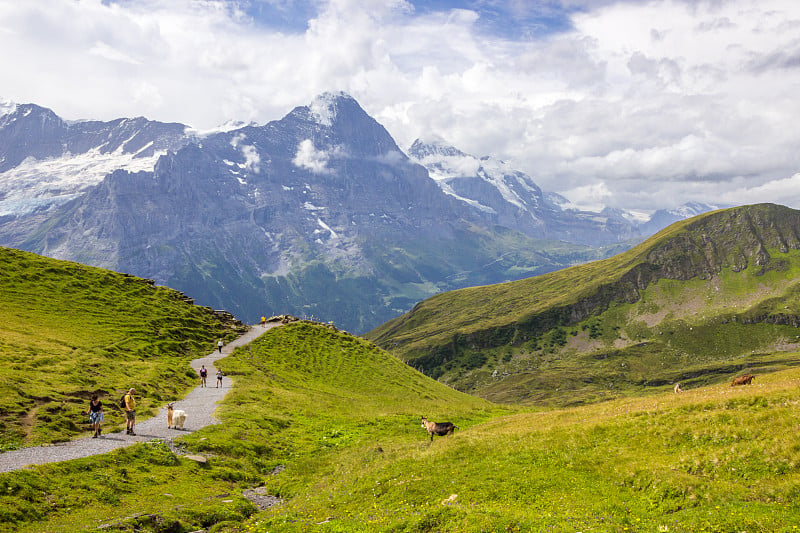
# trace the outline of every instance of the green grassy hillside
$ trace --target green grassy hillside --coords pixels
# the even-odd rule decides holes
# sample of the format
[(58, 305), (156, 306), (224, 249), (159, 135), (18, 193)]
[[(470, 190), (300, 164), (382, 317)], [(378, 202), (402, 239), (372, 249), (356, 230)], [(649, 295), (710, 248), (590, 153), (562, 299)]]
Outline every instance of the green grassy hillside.
[[(0, 388), (0, 449), (66, 440), (90, 429), (84, 413), (92, 393), (100, 394), (101, 400), (114, 403), (131, 386), (142, 396), (142, 412), (146, 413), (185, 393), (196, 381), (188, 361), (212, 350), (217, 337), (234, 337), (241, 332), (242, 325), (214, 314), (211, 309), (194, 306), (182, 294), (167, 288), (154, 286), (147, 280), (68, 262), (54, 260), (12, 249), (0, 248), (0, 357), (4, 386)], [(109, 410), (107, 423), (122, 422), (122, 417)]]
[(642, 392), (644, 387), (666, 387), (680, 380), (695, 386), (721, 380), (745, 368), (777, 369), (798, 362), (779, 353), (793, 349), (800, 338), (800, 299), (800, 212), (784, 207), (766, 204), (713, 212), (675, 224), (632, 249), (611, 258), (520, 281), (443, 293), (418, 304), (412, 311), (368, 333), (368, 337), (417, 368), (456, 387), (497, 401), (571, 404)]
[[(304, 490), (291, 494), (285, 504), (252, 518), (246, 531), (262, 533), (274, 531), (411, 531), (464, 532), (495, 531), (567, 532), (584, 531), (755, 532), (796, 531), (800, 475), (800, 452), (794, 430), (800, 410), (795, 395), (800, 376), (797, 370), (764, 376), (756, 386), (740, 388), (718, 386), (647, 398), (620, 400), (572, 409), (501, 416), (427, 445), (424, 438), (402, 440), (380, 453), (344, 450), (333, 464), (328, 464)], [(287, 469), (268, 484), (278, 490), (292, 474)]]
[[(450, 416), (463, 429), (508, 411), (430, 380), (366, 341), (321, 325), (298, 323), (274, 329), (218, 364), (238, 385), (229, 393), (219, 414), (223, 423), (184, 437), (186, 450), (212, 457), (207, 468), (176, 457), (164, 446), (142, 445), (101, 457), (35, 468), (28, 472), (0, 474), (0, 507), (10, 509), (5, 515), (0, 512), (0, 531), (4, 521), (23, 531), (75, 531), (119, 522), (122, 530), (141, 526), (141, 519), (120, 520), (125, 517), (158, 514), (157, 523), (142, 526), (153, 530), (190, 531), (227, 517), (241, 519), (255, 510), (241, 496), (241, 489), (270, 481), (270, 492), (285, 498), (299, 497), (314, 489), (321, 476), (336, 476), (342, 460), (353, 461), (393, 453), (398, 446), (425, 441), (425, 433), (419, 426), (419, 415)], [(183, 502), (199, 500), (198, 509), (186, 509)], [(276, 468), (288, 475), (272, 476)]]
[[(758, 375), (753, 385), (734, 388), (724, 385), (696, 388), (685, 393), (623, 399), (574, 408), (537, 411), (501, 408), (450, 389), (413, 371), (370, 343), (320, 325), (301, 323), (275, 328), (221, 363), (238, 381), (221, 412), (222, 423), (184, 437), (185, 450), (208, 457), (205, 466), (177, 456), (163, 445), (140, 445), (105, 456), (0, 475), (0, 530), (65, 532), (91, 530), (185, 532), (207, 529), (218, 533), (319, 532), (637, 531), (682, 532), (713, 531), (794, 532), (800, 512), (800, 451), (794, 431), (800, 411), (796, 397), (800, 369)], [(456, 434), (430, 442), (418, 419), (421, 414), (458, 424)], [(254, 488), (281, 499), (278, 505), (259, 512), (241, 493)]]

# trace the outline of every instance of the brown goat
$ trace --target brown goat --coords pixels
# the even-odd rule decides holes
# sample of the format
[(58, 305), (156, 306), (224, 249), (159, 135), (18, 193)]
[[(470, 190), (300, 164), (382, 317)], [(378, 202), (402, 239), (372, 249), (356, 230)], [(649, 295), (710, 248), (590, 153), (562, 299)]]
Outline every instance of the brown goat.
[(451, 422), (440, 423), (428, 421), (426, 417), (422, 415), (421, 420), (421, 426), (429, 432), (431, 443), (434, 435), (439, 436), (444, 436), (452, 434), (457, 427)]
[(731, 384), (731, 386), (743, 385), (747, 385), (751, 384), (755, 376), (751, 374), (747, 374), (742, 376), (734, 378)]

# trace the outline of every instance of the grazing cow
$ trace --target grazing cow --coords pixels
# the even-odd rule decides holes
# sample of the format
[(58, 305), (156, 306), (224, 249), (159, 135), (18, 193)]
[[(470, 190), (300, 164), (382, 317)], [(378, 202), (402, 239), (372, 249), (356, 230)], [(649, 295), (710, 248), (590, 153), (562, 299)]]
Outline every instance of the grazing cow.
[(734, 378), (731, 384), (731, 386), (743, 385), (747, 385), (751, 384), (755, 376), (751, 374), (747, 374), (742, 376)]
[(453, 423), (449, 422), (440, 423), (428, 421), (426, 417), (422, 415), (421, 420), (421, 426), (429, 432), (431, 443), (434, 435), (441, 436), (451, 435), (457, 427)]

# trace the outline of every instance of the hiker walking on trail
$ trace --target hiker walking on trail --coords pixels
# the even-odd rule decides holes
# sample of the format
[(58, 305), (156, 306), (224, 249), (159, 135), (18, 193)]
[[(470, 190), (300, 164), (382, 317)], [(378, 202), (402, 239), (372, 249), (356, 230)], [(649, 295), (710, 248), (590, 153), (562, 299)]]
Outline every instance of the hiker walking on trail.
[(102, 403), (99, 399), (97, 394), (93, 394), (90, 401), (89, 407), (87, 410), (90, 420), (93, 425), (94, 433), (92, 438), (97, 438), (101, 433), (101, 429), (100, 425), (104, 418)]
[(126, 417), (126, 422), (127, 426), (126, 430), (126, 434), (135, 436), (134, 428), (135, 424), (135, 410), (136, 404), (134, 396), (135, 392), (135, 388), (131, 388), (124, 398)]
[(201, 387), (206, 387), (206, 380), (208, 371), (207, 370), (204, 365), (201, 365), (201, 367), (199, 371), (199, 374), (201, 378)]
[(222, 352), (223, 342), (222, 338), (221, 340), (220, 338), (217, 343), (217, 346), (220, 354)]
[(262, 316), (260, 322), (262, 327), (266, 327), (266, 317), (264, 316)]
[(223, 375), (222, 371), (218, 369), (216, 374), (217, 380), (216, 388), (221, 388), (222, 386), (222, 381)]

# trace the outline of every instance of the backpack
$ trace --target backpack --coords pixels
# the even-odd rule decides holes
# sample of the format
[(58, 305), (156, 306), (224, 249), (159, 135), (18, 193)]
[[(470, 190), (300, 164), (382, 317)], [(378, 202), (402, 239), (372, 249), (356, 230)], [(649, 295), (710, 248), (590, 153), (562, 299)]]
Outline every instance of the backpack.
[(122, 409), (125, 409), (126, 407), (125, 396), (126, 398), (127, 394), (126, 392), (121, 398), (119, 405)]

